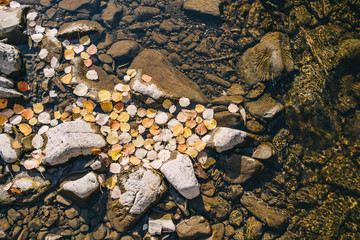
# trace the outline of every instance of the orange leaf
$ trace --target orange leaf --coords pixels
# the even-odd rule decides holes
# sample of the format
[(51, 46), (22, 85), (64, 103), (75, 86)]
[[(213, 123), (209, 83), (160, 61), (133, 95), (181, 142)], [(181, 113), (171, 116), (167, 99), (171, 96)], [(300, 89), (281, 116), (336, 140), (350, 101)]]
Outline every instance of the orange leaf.
[(23, 106), (18, 104), (14, 104), (13, 109), (13, 110), (15, 114), (20, 114), (24, 109), (24, 107)]
[(24, 82), (25, 81), (20, 81), (20, 83), (19, 81), (17, 85), (19, 90), (19, 91), (23, 92), (28, 90), (30, 89), (28, 83)]
[(27, 120), (31, 119), (34, 115), (34, 113), (32, 109), (25, 109), (21, 112), (23, 116), (26, 120)]
[(94, 115), (90, 114), (87, 114), (84, 116), (84, 120), (90, 122), (95, 122), (95, 118)]
[(6, 98), (0, 98), (0, 109), (3, 109), (7, 107), (8, 101)]
[(94, 109), (94, 105), (91, 101), (87, 101), (83, 103), (83, 107), (88, 113), (92, 113)]
[(120, 123), (117, 121), (109, 121), (109, 125), (111, 129), (111, 130), (116, 131), (120, 128)]
[(93, 154), (98, 154), (102, 152), (101, 149), (93, 148), (95, 149), (91, 149), (90, 152)]
[(9, 4), (9, 0), (0, 0), (0, 6), (5, 6)]
[(26, 136), (28, 136), (32, 131), (32, 127), (29, 125), (25, 123), (21, 123), (19, 126), (19, 130)]
[(156, 124), (153, 124), (150, 128), (149, 130), (150, 132), (153, 136), (158, 135), (161, 131), (160, 127)]
[(81, 109), (78, 107), (73, 107), (72, 110), (73, 113), (77, 114), (81, 112)]
[(84, 62), (84, 64), (86, 67), (90, 67), (92, 64), (93, 63), (91, 59), (85, 59)]
[(152, 77), (148, 75), (144, 75), (146, 74), (142, 75), (142, 80), (146, 82), (150, 82), (152, 79)]
[(122, 100), (123, 98), (122, 94), (118, 92), (114, 92), (112, 95), (112, 97), (111, 97), (114, 102), (118, 102)]
[(141, 160), (134, 156), (130, 157), (129, 161), (134, 165), (136, 165), (140, 164)]
[(186, 144), (179, 144), (177, 148), (177, 150), (183, 153), (185, 153), (187, 149), (187, 148)]
[(197, 134), (202, 135), (204, 135), (207, 131), (207, 129), (204, 123), (202, 121), (196, 128), (196, 130), (195, 128)]
[(33, 111), (36, 113), (41, 113), (44, 109), (44, 108), (43, 104), (39, 103), (35, 104), (33, 104)]
[(135, 151), (135, 145), (132, 143), (127, 143), (129, 144), (125, 144), (123, 147), (123, 152), (126, 154), (130, 155), (134, 153)]
[(11, 144), (12, 148), (14, 149), (18, 149), (22, 147), (22, 144), (20, 142), (16, 141), (12, 141)]
[(115, 112), (119, 113), (119, 112), (123, 111), (124, 107), (124, 104), (122, 102), (118, 102), (120, 103), (115, 104), (114, 108)]
[(1, 126), (5, 124), (7, 122), (8, 118), (5, 116), (1, 114), (0, 115), (0, 124)]
[(63, 82), (65, 84), (70, 84), (72, 78), (72, 74), (70, 73), (71, 74), (67, 74), (61, 78), (61, 82)]
[(150, 118), (144, 118), (142, 121), (142, 125), (146, 128), (150, 128), (153, 124), (154, 123), (154, 119)]
[(20, 190), (16, 188), (11, 188), (10, 190), (13, 195), (22, 195)]
[(94, 44), (92, 44), (87, 48), (86, 52), (91, 55), (92, 55), (96, 54), (98, 49), (97, 48)]

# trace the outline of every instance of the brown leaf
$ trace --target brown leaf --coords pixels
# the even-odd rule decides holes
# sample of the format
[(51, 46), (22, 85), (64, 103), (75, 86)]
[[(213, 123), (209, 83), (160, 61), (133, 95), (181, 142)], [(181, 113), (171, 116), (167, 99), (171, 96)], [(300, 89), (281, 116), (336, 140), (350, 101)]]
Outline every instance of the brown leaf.
[(207, 133), (207, 129), (204, 123), (202, 121), (196, 128), (196, 130), (195, 128), (197, 134), (202, 135), (206, 134)]

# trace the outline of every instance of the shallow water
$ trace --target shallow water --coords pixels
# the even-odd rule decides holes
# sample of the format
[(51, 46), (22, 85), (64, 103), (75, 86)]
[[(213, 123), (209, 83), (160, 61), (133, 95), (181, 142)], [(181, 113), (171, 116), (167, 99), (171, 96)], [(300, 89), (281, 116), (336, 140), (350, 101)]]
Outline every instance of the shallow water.
[[(92, 43), (97, 44), (104, 41), (105, 33), (114, 37), (103, 50), (99, 48), (99, 54), (105, 53), (113, 43), (122, 39), (133, 39), (144, 48), (157, 49), (169, 57), (179, 70), (200, 86), (202, 92), (211, 100), (223, 95), (230, 95), (228, 89), (238, 83), (244, 89), (242, 106), (246, 109), (247, 124), (240, 120), (242, 115), (222, 117), (219, 123), (256, 134), (255, 142), (245, 148), (236, 148), (223, 154), (208, 153), (216, 160), (216, 164), (206, 169), (203, 165), (197, 173), (203, 196), (210, 196), (213, 206), (207, 209), (202, 198), (186, 202), (173, 188), (159, 203), (174, 201), (180, 204), (168, 211), (156, 204), (152, 210), (172, 213), (175, 224), (191, 216), (202, 215), (213, 225), (214, 239), (359, 239), (360, 220), (359, 215), (360, 174), (359, 133), (360, 64), (359, 23), (360, 5), (359, 1), (225, 1), (220, 5), (221, 17), (215, 19), (197, 14), (184, 12), (181, 1), (118, 1), (123, 8), (123, 16), (111, 27), (105, 27), (104, 33), (91, 35)], [(50, 233), (61, 236), (65, 239), (117, 239), (121, 236), (130, 235), (135, 239), (152, 239), (146, 236), (149, 210), (129, 231), (119, 234), (109, 221), (106, 208), (108, 195), (107, 190), (95, 197), (88, 206), (66, 205), (54, 199), (58, 187), (54, 185), (39, 201), (21, 206), (13, 205), (1, 207), (0, 218), (6, 220), (10, 227), (5, 230), (7, 239), (43, 239)], [(45, 27), (58, 28), (62, 23), (85, 19), (97, 21), (104, 25), (100, 12), (109, 4), (103, 0), (94, 11), (92, 7), (70, 12), (59, 7), (59, 2), (42, 1), (34, 2), (26, 0), (18, 2), (30, 4), (30, 11), (40, 12), (36, 22)], [(227, 169), (238, 165), (223, 166), (225, 158), (234, 154), (251, 156), (260, 143), (269, 144), (276, 153), (272, 158), (261, 161), (264, 167), (262, 172), (239, 184), (228, 178)], [(33, 43), (31, 48), (27, 45), (18, 46), (23, 55), (26, 69), (25, 81), (30, 84), (31, 91), (25, 94), (28, 99), (22, 103), (25, 107), (41, 101), (48, 96), (48, 90), (41, 87), (44, 80), (42, 69), (46, 66), (37, 56), (40, 48)], [(283, 229), (274, 228), (247, 207), (240, 199), (244, 191), (253, 194), (265, 204), (273, 209), (281, 209), (287, 213), (289, 220)], [(248, 63), (241, 60), (247, 50), (255, 47), (268, 32), (283, 32), (279, 49), (271, 39), (268, 47), (249, 55), (245, 60), (254, 60), (255, 69), (260, 72), (254, 83), (250, 83), (242, 67)], [(259, 100), (267, 94), (282, 104), (285, 108), (270, 120), (251, 114), (249, 103)], [(84, 164), (93, 159), (78, 157), (68, 166), (49, 170), (54, 181), (59, 182), (72, 173), (84, 172)], [(49, 87), (59, 93), (60, 99), (46, 104), (46, 108), (56, 111), (76, 101), (71, 89), (66, 87), (64, 92), (51, 80)], [(102, 67), (109, 74), (122, 79), (130, 64), (129, 60), (106, 63), (94, 56), (93, 64)], [(140, 5), (148, 5), (159, 9), (160, 13), (146, 20), (137, 21), (134, 17), (134, 10)], [(175, 232), (152, 237), (155, 239), (180, 239)], [(174, 26), (168, 31), (162, 23), (171, 18)], [(205, 74), (212, 74), (226, 81), (221, 83), (212, 80)], [(293, 70), (282, 68), (293, 61)], [(214, 104), (221, 112), (226, 104)], [(18, 217), (14, 217), (13, 209), (22, 214)], [(272, 46), (281, 53), (268, 51)], [(50, 172), (59, 171), (58, 176)], [(185, 211), (181, 205), (187, 206)], [(52, 213), (54, 221), (50, 221)]]

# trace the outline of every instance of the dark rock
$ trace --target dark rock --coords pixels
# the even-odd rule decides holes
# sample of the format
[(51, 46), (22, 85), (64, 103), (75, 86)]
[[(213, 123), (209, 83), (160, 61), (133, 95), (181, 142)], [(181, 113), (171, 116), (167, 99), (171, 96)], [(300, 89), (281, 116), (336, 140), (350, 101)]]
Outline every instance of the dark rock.
[(274, 117), (284, 109), (284, 106), (280, 103), (273, 99), (269, 94), (264, 94), (259, 100), (251, 102), (246, 102), (245, 107), (250, 113), (250, 114), (262, 120), (270, 120)]
[(1, 219), (0, 220), (0, 231), (5, 232), (11, 227), (8, 221), (4, 218), (3, 218)]
[(113, 27), (118, 23), (123, 12), (123, 8), (116, 0), (112, 0), (108, 2), (107, 7), (103, 10), (102, 17), (102, 18), (104, 22), (109, 28)]
[(277, 32), (272, 32), (266, 34), (257, 45), (252, 48), (248, 49), (240, 58), (237, 65), (237, 69), (240, 76), (244, 80), (246, 84), (253, 85), (261, 81), (266, 81), (274, 79), (283, 76), (287, 73), (291, 72), (294, 68), (294, 64), (289, 50), (289, 42), (287, 38), (283, 33)]
[(262, 223), (258, 221), (257, 221), (255, 217), (251, 217), (247, 220), (246, 224), (245, 239), (254, 240), (261, 239), (262, 233), (263, 235)]
[(257, 98), (263, 94), (266, 86), (262, 83), (258, 83), (254, 85), (251, 90), (247, 93), (246, 97), (249, 99), (253, 99)]
[(206, 79), (211, 82), (218, 84), (225, 87), (230, 87), (231, 85), (231, 83), (220, 78), (215, 75), (211, 74), (207, 74), (205, 75), (205, 79)]
[(205, 195), (210, 197), (214, 195), (216, 189), (213, 183), (211, 182), (213, 181), (208, 181), (208, 182), (201, 184), (200, 188), (202, 193)]
[(221, 163), (221, 165), (224, 170), (225, 175), (225, 179), (233, 184), (238, 184), (242, 183), (246, 181), (255, 175), (259, 174), (263, 169), (264, 168), (262, 163), (257, 160), (254, 159), (249, 157), (236, 154), (232, 154), (230, 157), (224, 158), (224, 159)]
[(107, 230), (104, 224), (101, 224), (97, 226), (92, 233), (93, 238), (97, 240), (100, 240), (105, 238)]
[(247, 121), (246, 126), (246, 128), (250, 131), (254, 133), (259, 133), (265, 131), (265, 127), (257, 121), (253, 120), (249, 120), (251, 121)]
[(7, 38), (9, 43), (14, 44), (19, 44), (26, 43), (27, 39), (27, 36), (23, 33), (24, 27), (25, 29), (26, 18), (26, 14), (29, 8), (29, 6), (22, 6), (18, 8), (4, 8), (0, 9), (0, 39), (4, 39)]
[(244, 93), (246, 93), (244, 89), (241, 85), (237, 84), (233, 83), (235, 84), (232, 84), (230, 88), (226, 92), (228, 96), (244, 95), (246, 94)]
[(29, 230), (37, 232), (35, 231), (37, 231), (41, 229), (43, 225), (42, 224), (40, 219), (39, 218), (35, 218), (31, 220), (28, 225)]
[(220, 12), (219, 8), (220, 2), (219, 0), (186, 0), (184, 3), (183, 7), (186, 13), (199, 17), (220, 17)]
[(182, 26), (177, 23), (174, 19), (167, 19), (165, 20), (161, 23), (159, 27), (161, 31), (168, 32), (166, 33), (176, 32), (181, 30)]
[(168, 41), (168, 39), (165, 35), (161, 34), (153, 34), (151, 37), (151, 38), (156, 44), (160, 46), (166, 44)]
[(172, 53), (168, 55), (168, 58), (170, 62), (174, 65), (179, 66), (182, 64), (182, 60), (180, 56), (179, 55), (175, 53)]
[(85, 13), (88, 13), (96, 11), (99, 8), (100, 2), (99, 0), (80, 0), (76, 1), (68, 0), (63, 0), (59, 2), (59, 7), (66, 10), (71, 11), (77, 11)]
[(301, 188), (296, 192), (294, 201), (295, 205), (300, 206), (306, 205), (309, 206), (315, 205), (318, 201), (325, 197), (328, 192), (330, 187), (329, 185), (316, 184), (313, 186), (306, 186)]
[(212, 231), (212, 235), (207, 239), (212, 240), (222, 240), (224, 238), (225, 228), (223, 223), (218, 223), (211, 225)]
[(53, 57), (54, 57), (60, 62), (61, 62), (63, 55), (63, 46), (62, 44), (57, 38), (53, 37), (49, 37), (45, 35), (41, 43), (41, 48), (43, 49), (47, 49), (48, 53), (48, 54), (44, 59), (45, 62), (50, 63)]
[(214, 118), (217, 122), (217, 126), (221, 127), (225, 127), (234, 128), (242, 124), (242, 119), (240, 114), (238, 113), (234, 114), (229, 112), (230, 111), (224, 111), (220, 112), (216, 112), (214, 115)]
[(304, 5), (300, 5), (302, 6), (295, 7), (292, 12), (293, 15), (295, 15), (295, 18), (298, 25), (304, 27), (311, 25), (313, 26), (314, 25), (317, 23), (316, 18), (312, 15), (310, 13)]
[(49, 228), (50, 227), (59, 219), (59, 215), (57, 209), (54, 207), (50, 205), (45, 205), (41, 207), (40, 207), (38, 216), (39, 214), (41, 221), (41, 222), (43, 225)]
[(139, 6), (134, 11), (135, 19), (139, 21), (144, 21), (150, 19), (155, 16), (159, 14), (160, 12), (161, 11), (157, 8), (153, 7)]
[(203, 195), (202, 196), (203, 203), (206, 211), (210, 216), (213, 216), (219, 220), (222, 220), (226, 218), (229, 214), (231, 210), (231, 206), (227, 201), (222, 198), (218, 196), (214, 197), (207, 197)]
[(178, 99), (181, 97), (186, 97), (195, 102), (204, 103), (208, 101), (207, 97), (202, 93), (199, 86), (188, 78), (173, 66), (166, 57), (158, 51), (154, 50), (144, 50), (135, 58), (129, 68), (136, 69), (143, 69), (144, 72), (152, 77), (152, 81), (150, 83), (146, 83), (139, 78), (135, 78), (131, 83), (131, 86), (134, 92), (138, 94), (143, 94), (151, 97), (156, 100), (163, 98)]
[(179, 238), (183, 240), (190, 240), (202, 238), (207, 237), (211, 235), (212, 231), (210, 224), (206, 219), (201, 216), (194, 216), (189, 219), (181, 221), (180, 223), (176, 225), (176, 232)]
[(233, 210), (230, 214), (229, 219), (229, 223), (232, 225), (236, 227), (240, 227), (243, 223), (243, 221), (244, 221), (242, 212), (239, 210)]
[(99, 43), (97, 47), (99, 48), (97, 49), (102, 49), (106, 48), (112, 44), (113, 40), (113, 39), (112, 35), (111, 35), (107, 33), (106, 32), (104, 41)]
[(241, 197), (240, 201), (243, 206), (256, 217), (268, 226), (268, 227), (280, 230), (284, 229), (287, 226), (288, 222), (288, 216), (286, 212), (277, 208), (273, 208), (268, 205), (267, 203), (256, 197), (253, 193), (249, 192), (245, 192), (243, 196)]
[(113, 44), (107, 52), (107, 54), (111, 55), (113, 58), (121, 62), (131, 61), (139, 52), (141, 48), (139, 44), (137, 42), (130, 40), (122, 40)]
[(106, 54), (100, 54), (98, 57), (101, 62), (111, 64), (113, 61), (112, 57), (110, 55)]

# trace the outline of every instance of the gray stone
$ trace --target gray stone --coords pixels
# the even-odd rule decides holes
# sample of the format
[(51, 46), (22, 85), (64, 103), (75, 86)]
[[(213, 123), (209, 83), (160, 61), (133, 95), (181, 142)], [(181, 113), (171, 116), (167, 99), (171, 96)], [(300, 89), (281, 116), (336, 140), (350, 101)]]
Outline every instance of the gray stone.
[(184, 3), (183, 7), (186, 13), (187, 13), (191, 14), (195, 16), (212, 17), (220, 17), (220, 13), (219, 6), (221, 1), (219, 0), (185, 0)]
[(176, 232), (179, 238), (183, 240), (188, 240), (199, 239), (210, 236), (212, 232), (212, 230), (210, 224), (204, 217), (200, 216), (194, 216), (189, 219), (184, 220), (180, 222), (180, 223), (176, 225)]
[(253, 193), (249, 192), (245, 192), (243, 196), (241, 197), (240, 201), (243, 206), (257, 218), (267, 225), (268, 227), (273, 228), (279, 230), (283, 230), (287, 226), (289, 218), (287, 213), (283, 210), (274, 207), (270, 207), (267, 203), (260, 199), (256, 197)]
[(239, 59), (237, 66), (237, 70), (240, 76), (245, 82), (246, 84), (251, 86), (262, 81), (267, 81), (278, 78), (294, 70), (294, 64), (292, 60), (288, 38), (283, 33), (277, 32), (271, 32), (266, 34), (256, 46), (245, 51), (245, 52)]
[(168, 160), (161, 166), (160, 171), (164, 176), (181, 195), (188, 199), (192, 199), (198, 196), (200, 193), (199, 185), (195, 175), (193, 166), (191, 160), (188, 155), (182, 154), (177, 151), (173, 151), (171, 155), (170, 159)]
[(20, 71), (22, 67), (22, 63), (20, 51), (15, 47), (11, 45), (3, 43), (0, 42), (0, 72), (4, 74), (8, 75), (16, 73)]
[(284, 109), (284, 106), (280, 103), (272, 98), (269, 94), (266, 94), (256, 101), (251, 102), (247, 102), (245, 105), (246, 110), (252, 115), (262, 120), (270, 120), (276, 116), (278, 114)]
[(49, 63), (50, 63), (53, 57), (55, 57), (60, 63), (63, 56), (63, 46), (61, 42), (55, 37), (49, 37), (45, 35), (41, 43), (41, 47), (42, 49), (46, 49), (48, 51), (48, 55), (43, 60)]
[(186, 97), (193, 101), (201, 103), (207, 103), (208, 101), (207, 97), (202, 93), (199, 86), (174, 67), (166, 57), (161, 52), (154, 50), (144, 50), (135, 58), (129, 68), (136, 69), (141, 69), (148, 75), (152, 77), (151, 82), (147, 83), (142, 80), (140, 74), (133, 79), (130, 85), (135, 94), (138, 95), (152, 98), (159, 101), (164, 98), (177, 99), (182, 97)]
[(275, 151), (273, 147), (268, 143), (261, 143), (255, 150), (252, 155), (252, 157), (261, 160), (265, 160), (269, 159), (273, 156), (275, 155)]
[(19, 98), (23, 97), (23, 94), (22, 94), (17, 91), (13, 89), (8, 88), (0, 87), (0, 98)]
[(105, 24), (110, 28), (114, 26), (118, 23), (123, 12), (123, 8), (122, 7), (117, 1), (113, 0), (111, 1), (109, 1), (106, 7), (103, 11), (102, 16), (102, 18)]
[(16, 162), (19, 158), (20, 154), (20, 152), (12, 148), (11, 143), (13, 141), (14, 141), (9, 135), (5, 134), (0, 134), (0, 147), (1, 145), (0, 152), (0, 157), (7, 163), (12, 163)]
[(100, 185), (97, 179), (97, 175), (94, 172), (90, 172), (80, 178), (76, 178), (71, 180), (66, 180), (60, 184), (60, 186), (59, 193), (75, 201), (79, 204), (82, 205), (86, 205), (90, 199), (99, 189)]
[(258, 174), (262, 171), (264, 167), (262, 163), (257, 160), (254, 159), (249, 157), (236, 154), (232, 154), (230, 157), (226, 157), (221, 163), (221, 165), (224, 170), (225, 175), (225, 179), (233, 184), (239, 184), (244, 182), (251, 178), (253, 176)]
[(77, 11), (87, 13), (96, 11), (99, 8), (100, 2), (99, 0), (79, 0), (75, 1), (71, 0), (63, 0), (59, 2), (59, 7), (66, 10), (71, 11)]
[(229, 150), (235, 147), (236, 146), (247, 143), (246, 142), (249, 137), (247, 133), (243, 131), (235, 129), (224, 127), (216, 127), (211, 133), (211, 137), (207, 144), (208, 147), (213, 148), (218, 152), (221, 152)]
[(170, 214), (165, 214), (157, 212), (153, 212), (149, 214), (148, 231), (151, 236), (152, 235), (160, 235), (163, 233), (175, 232), (175, 225), (172, 220), (172, 215)]
[(14, 87), (14, 85), (13, 81), (4, 77), (0, 76), (0, 87), (3, 88), (10, 88)]
[(82, 36), (90, 34), (94, 32), (102, 32), (104, 29), (100, 24), (94, 21), (86, 20), (81, 20), (73, 22), (65, 23), (61, 25), (57, 35), (57, 37), (64, 38), (77, 38), (80, 36)]
[(136, 42), (132, 40), (120, 40), (122, 41), (115, 42), (106, 53), (110, 55), (114, 58), (119, 61), (129, 61), (133, 59), (139, 52), (141, 48), (139, 44)]
[(153, 7), (139, 6), (134, 11), (135, 19), (138, 21), (144, 21), (149, 19), (159, 14), (160, 12), (161, 11), (157, 8)]
[(19, 44), (24, 43), (27, 41), (27, 37), (23, 32), (25, 25), (26, 20), (25, 16), (29, 6), (22, 6), (18, 8), (4, 8), (0, 9), (0, 39), (2, 39), (7, 38), (9, 43), (15, 44)]
[(143, 214), (163, 196), (167, 190), (166, 185), (161, 176), (158, 172), (142, 167), (136, 169), (132, 169), (122, 172), (121, 177), (117, 183), (122, 191), (120, 199), (113, 199), (109, 196), (107, 207), (107, 215), (113, 228), (114, 228), (119, 232), (123, 232), (130, 228), (133, 224), (139, 220)]
[(53, 166), (65, 163), (70, 159), (77, 156), (84, 155), (89, 155), (91, 154), (90, 150), (94, 148), (101, 148), (105, 146), (106, 142), (102, 136), (103, 135), (97, 134), (96, 128), (91, 125), (91, 124), (81, 120), (79, 121), (74, 121), (62, 123), (55, 127), (48, 130), (45, 134), (47, 138), (47, 143), (44, 150), (45, 156), (42, 162)]

